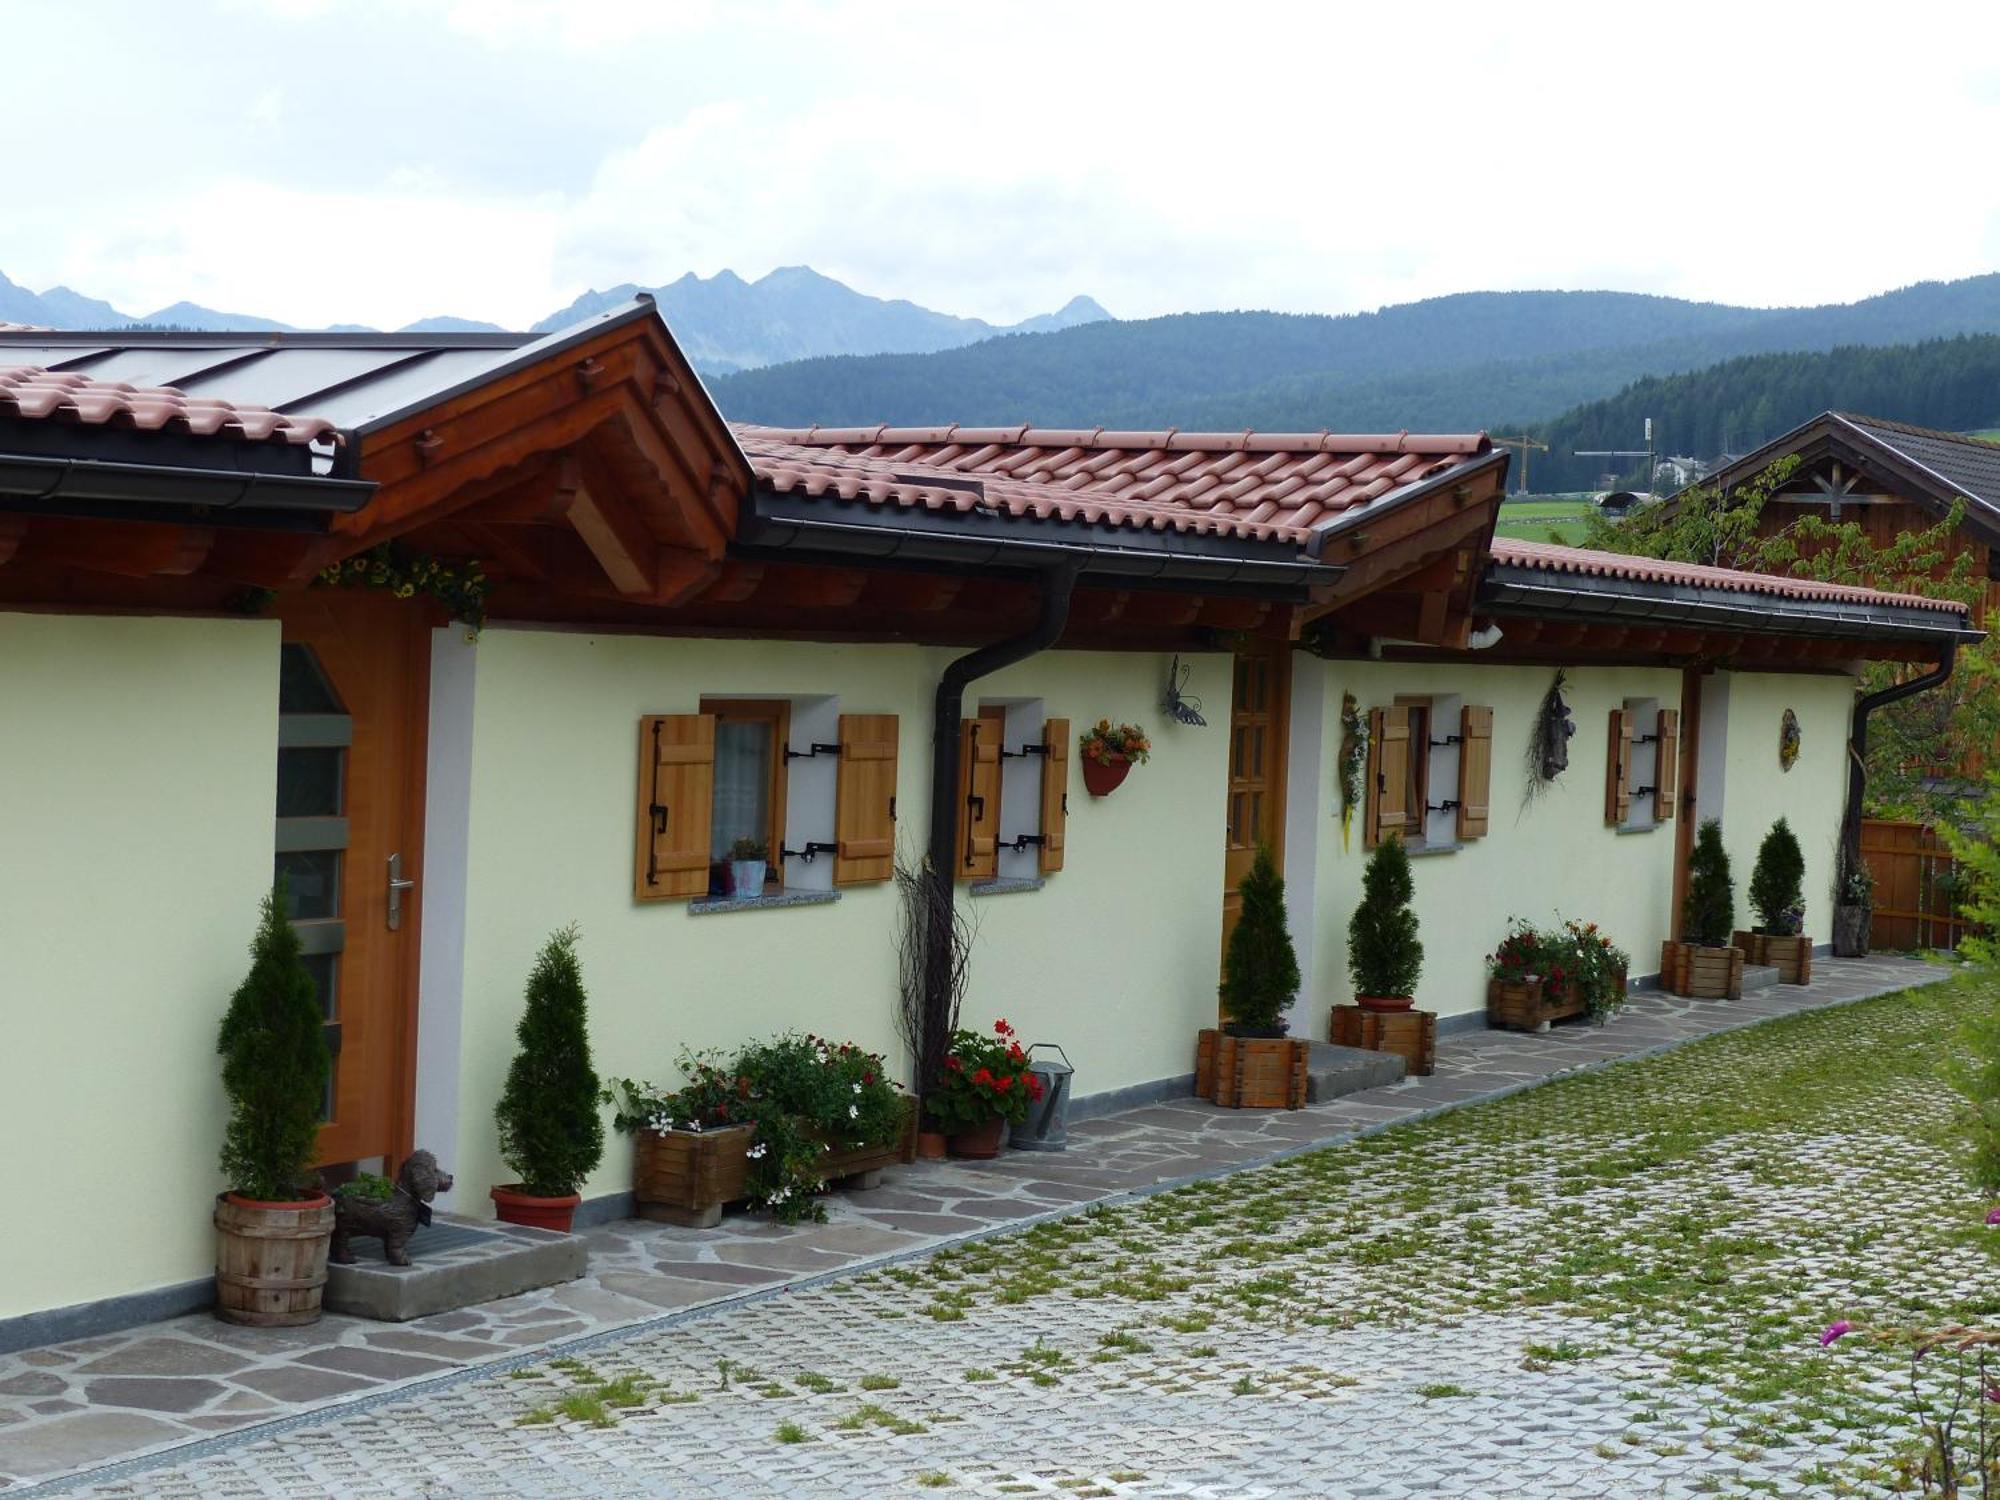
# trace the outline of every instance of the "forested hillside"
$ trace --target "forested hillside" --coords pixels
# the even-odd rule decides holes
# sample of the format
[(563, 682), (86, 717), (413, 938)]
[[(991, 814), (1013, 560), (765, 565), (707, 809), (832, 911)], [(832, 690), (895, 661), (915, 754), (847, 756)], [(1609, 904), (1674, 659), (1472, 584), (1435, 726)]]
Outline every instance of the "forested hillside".
[(1846, 410), (1958, 432), (2000, 426), (2000, 336), (1982, 335), (1890, 347), (1843, 347), (1826, 353), (1769, 355), (1732, 360), (1687, 375), (1642, 379), (1613, 396), (1580, 406), (1532, 430), (1552, 451), (1535, 455), (1533, 473), (1536, 489), (1581, 489), (1594, 485), (1607, 460), (1573, 458), (1576, 449), (1629, 449), (1639, 446), (1645, 417), (1654, 419), (1656, 451), (1709, 459), (1722, 452), (1743, 454), (1827, 409)]

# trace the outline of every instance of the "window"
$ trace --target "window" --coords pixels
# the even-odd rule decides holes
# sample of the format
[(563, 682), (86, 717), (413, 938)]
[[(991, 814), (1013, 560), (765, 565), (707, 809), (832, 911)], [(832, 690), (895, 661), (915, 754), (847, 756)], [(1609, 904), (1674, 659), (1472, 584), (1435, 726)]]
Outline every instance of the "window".
[(899, 733), (896, 715), (839, 713), (838, 699), (825, 696), (763, 699), (704, 697), (699, 713), (646, 715), (640, 722), (640, 755), (633, 896), (640, 902), (698, 899), (723, 892), (730, 847), (739, 839), (753, 839), (767, 849), (764, 894), (834, 891), (835, 886), (891, 880), (893, 876)]
[(711, 894), (724, 892), (729, 852), (738, 839), (750, 839), (766, 848), (766, 890), (784, 888), (783, 849), (786, 831), (786, 760), (791, 712), (790, 700), (703, 699), (702, 714), (714, 718), (714, 751), (710, 832)]
[(1364, 846), (1372, 848), (1393, 832), (1413, 850), (1447, 850), (1485, 835), (1488, 828), (1492, 709), (1463, 703), (1457, 695), (1424, 697), (1400, 697), (1388, 708), (1371, 710)]
[(1627, 831), (1646, 831), (1672, 818), (1678, 798), (1678, 712), (1660, 709), (1658, 698), (1628, 698), (1610, 716), (1607, 773), (1606, 823)]
[(352, 720), (309, 646), (288, 642), (281, 647), (275, 831), (274, 880), (285, 883), (287, 912), (300, 936), (305, 965), (317, 988), (332, 1065), (321, 1119), (333, 1121), (341, 1039), (340, 958), (346, 942), (340, 891), (348, 839), (345, 787), (348, 748), (352, 742)]

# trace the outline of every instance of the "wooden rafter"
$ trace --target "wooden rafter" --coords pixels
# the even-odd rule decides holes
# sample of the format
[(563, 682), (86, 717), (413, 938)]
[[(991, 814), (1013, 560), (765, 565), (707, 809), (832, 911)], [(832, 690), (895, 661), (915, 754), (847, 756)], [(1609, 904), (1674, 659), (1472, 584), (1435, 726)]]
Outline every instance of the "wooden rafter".
[(588, 548), (617, 592), (632, 598), (654, 595), (658, 570), (658, 545), (641, 524), (615, 499), (600, 471), (576, 455), (569, 455), (560, 466), (556, 487), (557, 507)]

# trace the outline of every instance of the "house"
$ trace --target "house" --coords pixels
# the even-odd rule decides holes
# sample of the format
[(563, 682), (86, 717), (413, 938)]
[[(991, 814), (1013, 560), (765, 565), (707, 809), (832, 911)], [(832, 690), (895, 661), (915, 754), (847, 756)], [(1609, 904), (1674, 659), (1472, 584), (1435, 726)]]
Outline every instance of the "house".
[[(1482, 436), (731, 428), (645, 298), (549, 335), (0, 334), (0, 1001), (7, 1019), (0, 1134), (39, 1145), (0, 1166), (9, 1201), (101, 1204), (112, 1217), (86, 1235), (15, 1235), (0, 1252), (0, 1348), (201, 1305), (222, 1121), (214, 1033), (273, 872), (285, 875), (337, 1058), (320, 1151), (327, 1165), (395, 1159), (422, 1143), (455, 1168), (462, 1213), (502, 1179), (492, 1120), (533, 951), (552, 928), (579, 921), (598, 1066), (664, 1078), (677, 1054), (798, 1026), (897, 1054), (897, 861), (947, 867), (979, 926), (966, 1017), (1065, 1045), (1085, 1112), (1187, 1089), (1196, 1028), (1209, 1023), (1234, 882), (1260, 842), (1281, 853), (1306, 983), (1294, 1027), (1317, 1036), (1347, 991), (1343, 935), (1368, 845), (1395, 834), (1413, 847), (1428, 960), (1420, 1000), (1454, 1024), (1477, 1024), (1486, 954), (1513, 913), (1593, 918), (1647, 971), (1675, 916), (1694, 816), (1720, 816), (1744, 868), (1772, 817), (1789, 816), (1808, 852), (1809, 930), (1823, 942), (1858, 661), (1935, 661), (1972, 633), (1962, 609), (1933, 601), (1493, 539), (1508, 459)], [(1100, 719), (1145, 725), (1155, 754), (1112, 796), (1088, 797), (1072, 774), (1078, 737)], [(1560, 670), (1575, 729), (1563, 775), (1530, 786), (1524, 757)], [(720, 898), (715, 866), (739, 836), (770, 845), (773, 875), (758, 896)], [(618, 1141), (584, 1191), (599, 1220), (625, 1211), (631, 1166)], [(1786, 711), (1803, 730), (1796, 766), (1777, 756)]]
[(1953, 556), (1970, 549), (1978, 559), (1975, 575), (1988, 583), (1974, 616), (1981, 622), (2000, 596), (2000, 455), (2000, 443), (1858, 414), (1827, 411), (1748, 454), (1723, 463), (1702, 482), (1726, 493), (1752, 481), (1781, 459), (1796, 458), (1797, 464), (1769, 498), (1759, 528), (1768, 535), (1807, 513), (1834, 523), (1855, 521), (1877, 545), (1886, 545), (1903, 533), (1930, 528), (1961, 503), (1965, 515)]

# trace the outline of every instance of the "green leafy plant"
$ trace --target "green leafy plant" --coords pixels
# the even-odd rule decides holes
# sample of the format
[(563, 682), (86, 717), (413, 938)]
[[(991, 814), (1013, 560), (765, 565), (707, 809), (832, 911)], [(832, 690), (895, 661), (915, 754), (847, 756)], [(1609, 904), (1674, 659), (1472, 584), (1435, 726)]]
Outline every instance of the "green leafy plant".
[(251, 944), (251, 969), (233, 994), (220, 1027), (217, 1050), (223, 1060), (222, 1077), (232, 1107), (220, 1155), (221, 1168), (232, 1190), (244, 1198), (266, 1202), (294, 1201), (312, 1195), (311, 1176), (330, 1064), (324, 1037), (324, 1014), (314, 981), (302, 961), (299, 937), (285, 913), (283, 883), (262, 902), (260, 924)]
[(388, 1178), (377, 1173), (360, 1172), (352, 1179), (336, 1188), (333, 1195), (338, 1198), (355, 1202), (378, 1203), (386, 1202), (394, 1195), (394, 1183)]
[(1268, 847), (1259, 847), (1251, 868), (1239, 885), (1240, 911), (1226, 950), (1220, 994), (1226, 1012), (1237, 1029), (1247, 1035), (1282, 1035), (1286, 1029), (1283, 1014), (1295, 1003), (1301, 975), (1287, 922), (1283, 879)]
[(1363, 898), (1349, 924), (1349, 969), (1357, 996), (1384, 998), (1414, 996), (1422, 969), (1423, 953), (1417, 916), (1411, 908), (1413, 885), (1408, 855), (1398, 835), (1385, 838), (1372, 854), (1363, 877)]
[(1729, 858), (1722, 840), (1720, 821), (1710, 818), (1701, 823), (1694, 849), (1690, 855), (1688, 888), (1683, 915), (1683, 940), (1707, 947), (1727, 947), (1734, 927), (1735, 901)]
[(814, 1196), (826, 1185), (820, 1159), (835, 1146), (864, 1147), (893, 1143), (904, 1129), (907, 1105), (900, 1088), (888, 1077), (883, 1057), (849, 1043), (835, 1044), (809, 1034), (787, 1033), (773, 1040), (750, 1044), (729, 1060), (716, 1053), (683, 1053), (678, 1064), (686, 1083), (672, 1091), (629, 1079), (608, 1079), (600, 1098), (614, 1107), (614, 1125), (622, 1131), (699, 1132), (741, 1124), (753, 1127), (747, 1190), (750, 1201), (784, 1223), (824, 1219), (824, 1207)]
[(954, 1032), (939, 1085), (923, 1103), (945, 1134), (958, 1134), (974, 1130), (996, 1117), (1009, 1122), (1024, 1121), (1031, 1101), (1040, 1099), (1043, 1089), (1040, 1078), (1029, 1069), (1027, 1056), (1009, 1022), (997, 1020), (991, 1037), (964, 1028)]
[(1773, 825), (1760, 846), (1748, 891), (1748, 900), (1759, 921), (1761, 931), (1776, 935), (1794, 935), (1802, 929), (1804, 861), (1800, 846), (1786, 819), (1781, 816)]
[(1588, 1014), (1600, 1023), (1623, 1007), (1626, 999), (1626, 979), (1629, 969), (1629, 955), (1604, 936), (1596, 923), (1567, 920), (1551, 941), (1559, 954), (1559, 964), (1574, 992), (1583, 1000)]
[(502, 1157), (520, 1176), (521, 1191), (533, 1196), (562, 1198), (575, 1194), (603, 1154), (603, 1123), (598, 1113), (599, 1087), (591, 1062), (587, 1023), (587, 997), (576, 952), (578, 929), (574, 924), (551, 935), (541, 950), (527, 983), (525, 1009), (517, 1028), (518, 1048), (496, 1111)]
[(1490, 978), (1505, 983), (1517, 983), (1548, 976), (1552, 958), (1547, 941), (1538, 929), (1526, 919), (1517, 916), (1509, 918), (1507, 935), (1487, 959)]
[(450, 562), (419, 554), (395, 542), (385, 542), (361, 554), (328, 566), (319, 573), (316, 582), (324, 586), (365, 587), (385, 590), (404, 600), (421, 594), (436, 600), (451, 618), (461, 621), (475, 632), (483, 626), (490, 585), (478, 560)]
[(732, 861), (757, 861), (766, 860), (768, 853), (768, 846), (764, 841), (745, 836), (736, 838), (729, 847), (728, 858)]
[(1986, 1194), (2000, 1194), (2000, 997), (1986, 995), (1960, 1025), (1957, 1035), (1958, 1046), (1946, 1055), (1942, 1071), (1947, 1081), (1965, 1101), (1958, 1120), (1968, 1148), (1968, 1173), (1975, 1186)]

